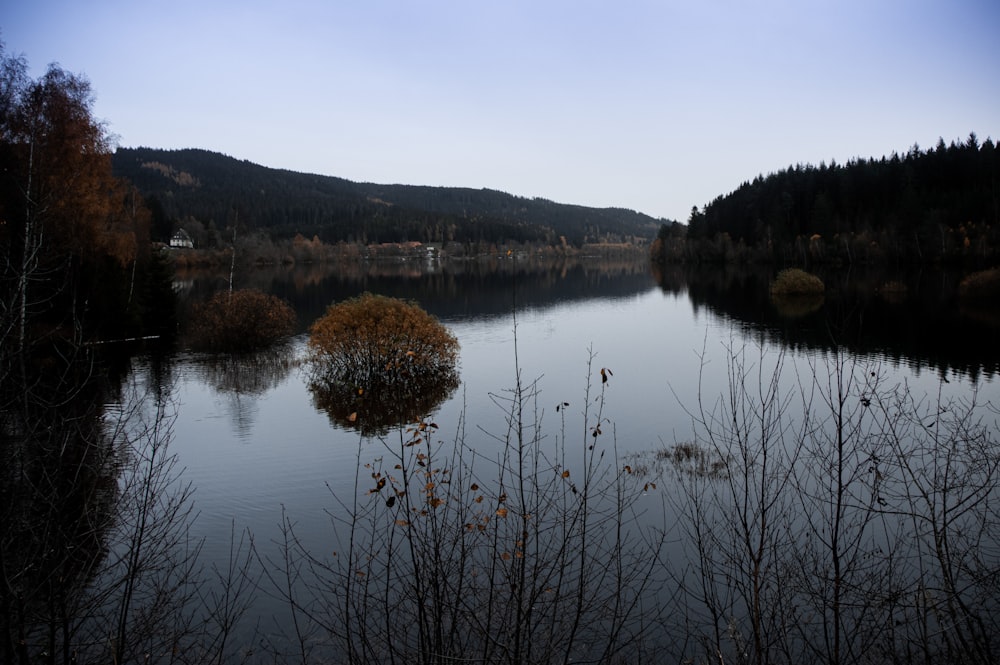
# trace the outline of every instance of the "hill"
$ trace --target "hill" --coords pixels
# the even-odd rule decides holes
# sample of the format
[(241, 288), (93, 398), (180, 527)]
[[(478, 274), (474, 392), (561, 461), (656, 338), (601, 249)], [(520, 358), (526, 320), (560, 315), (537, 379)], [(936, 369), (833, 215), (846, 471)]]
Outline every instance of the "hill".
[[(480, 189), (359, 183), (340, 178), (275, 169), (204, 150), (163, 150), (148, 148), (118, 148), (113, 160), (115, 174), (132, 181), (160, 217), (176, 224), (197, 220), (207, 227), (222, 230), (237, 221), (241, 228), (265, 232), (276, 239), (300, 234), (332, 243), (341, 241), (372, 243), (409, 241), (436, 242), (529, 242), (560, 243), (562, 238), (574, 246), (586, 242), (648, 240), (654, 237), (662, 221), (631, 210), (616, 208), (594, 208), (558, 203), (538, 198), (530, 199), (488, 189)], [(160, 226), (161, 236), (170, 224)]]
[(991, 265), (1000, 258), (1000, 147), (989, 139), (980, 143), (974, 133), (965, 142), (946, 145), (942, 139), (930, 151), (914, 146), (907, 154), (875, 159), (857, 159), (844, 164), (798, 165), (743, 183), (738, 189), (691, 213), (685, 243), (661, 236), (663, 258), (680, 257), (695, 261), (772, 261), (783, 263), (837, 262), (846, 263), (954, 263)]

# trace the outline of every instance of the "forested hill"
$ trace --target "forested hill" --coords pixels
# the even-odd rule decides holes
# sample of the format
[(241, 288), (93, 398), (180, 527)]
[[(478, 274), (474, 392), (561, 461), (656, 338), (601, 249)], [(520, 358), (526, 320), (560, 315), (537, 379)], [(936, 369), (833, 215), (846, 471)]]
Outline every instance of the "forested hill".
[(602, 241), (621, 242), (635, 238), (652, 239), (663, 221), (628, 209), (610, 208), (598, 209), (519, 197), (495, 190), (359, 183), (339, 178), (269, 168), (205, 150), (164, 150), (145, 148), (119, 148), (113, 157), (115, 174), (132, 181), (162, 219), (184, 225), (194, 220), (220, 231), (238, 222), (240, 228), (264, 231), (276, 239), (300, 234), (330, 242), (342, 241), (372, 243), (409, 241), (434, 242), (500, 242), (507, 241), (560, 243), (563, 236), (571, 244)]
[(933, 149), (922, 150), (915, 146), (906, 154), (876, 159), (857, 159), (843, 165), (796, 166), (746, 182), (731, 194), (719, 197), (700, 210), (691, 210), (685, 251), (689, 259), (712, 260), (773, 260), (799, 263), (810, 260), (927, 262), (932, 261), (995, 262), (1000, 244), (1000, 147), (988, 139), (981, 143), (973, 133), (964, 142), (947, 145), (941, 139)]

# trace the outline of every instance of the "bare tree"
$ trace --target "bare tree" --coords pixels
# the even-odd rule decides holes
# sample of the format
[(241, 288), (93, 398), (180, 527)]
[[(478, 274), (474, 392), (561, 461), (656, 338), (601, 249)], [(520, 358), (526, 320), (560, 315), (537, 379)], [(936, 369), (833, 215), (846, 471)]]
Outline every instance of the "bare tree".
[(672, 476), (680, 489), (674, 504), (683, 526), (686, 555), (669, 563), (685, 594), (672, 615), (683, 617), (684, 630), (695, 635), (699, 643), (684, 655), (719, 662), (936, 662), (991, 663), (998, 650), (998, 543), (996, 502), (1000, 464), (995, 427), (973, 393), (969, 398), (917, 397), (905, 383), (893, 383), (878, 362), (850, 358), (836, 349), (823, 360), (813, 360), (799, 385), (780, 392), (786, 365), (784, 352), (761, 353), (750, 364), (746, 347), (730, 351), (727, 369), (728, 391), (722, 399), (692, 409), (694, 440), (663, 454), (678, 467)]
[(318, 559), (294, 537), (294, 524), (286, 523), (287, 546), (270, 567), (286, 572), (275, 580), (294, 610), (300, 659), (304, 662), (326, 645), (335, 658), (354, 663), (471, 663), (644, 662), (660, 625), (654, 597), (660, 590), (658, 554), (664, 533), (644, 521), (635, 506), (647, 483), (619, 463), (611, 424), (602, 413), (610, 370), (600, 369), (600, 393), (585, 392), (581, 431), (569, 436), (565, 418), (559, 434), (548, 440), (543, 434), (538, 382), (522, 384), (519, 375), (513, 390), (493, 397), (506, 416), (506, 430), (491, 434), (494, 446), (470, 445), (460, 424), (453, 440), (438, 439), (438, 425), (425, 419), (399, 431), (398, 437), (378, 439), (379, 454), (366, 462), (366, 441), (359, 438), (357, 490), (352, 497), (339, 497), (331, 522), (341, 544), (333, 559)]
[(879, 463), (886, 514), (898, 519), (908, 535), (906, 551), (900, 555), (894, 574), (891, 600), (894, 613), (893, 646), (911, 662), (994, 663), (1000, 650), (1000, 581), (1000, 553), (996, 504), (1000, 495), (1000, 458), (996, 422), (990, 423), (975, 393), (965, 398), (943, 398), (941, 390), (936, 396), (916, 397), (905, 384), (871, 405), (879, 410), (881, 433), (891, 452)]
[(689, 474), (682, 480), (684, 490), (679, 508), (690, 540), (688, 555), (693, 567), (681, 574), (696, 618), (692, 625), (708, 653), (720, 661), (765, 663), (786, 657), (790, 649), (786, 628), (791, 610), (785, 580), (792, 551), (787, 540), (792, 499), (786, 491), (799, 453), (797, 444), (803, 432), (787, 417), (793, 394), (780, 388), (785, 359), (783, 354), (768, 355), (762, 347), (752, 360), (746, 349), (730, 349), (727, 366), (728, 391), (713, 403), (700, 394), (697, 408), (690, 411), (694, 427), (694, 444), (725, 464), (725, 470), (710, 477)]

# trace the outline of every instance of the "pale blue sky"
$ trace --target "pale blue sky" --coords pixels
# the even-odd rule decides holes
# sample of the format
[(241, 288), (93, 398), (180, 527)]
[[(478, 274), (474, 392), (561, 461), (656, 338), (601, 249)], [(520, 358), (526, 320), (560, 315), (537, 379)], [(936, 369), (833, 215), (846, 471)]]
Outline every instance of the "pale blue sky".
[(374, 182), (479, 187), (585, 205), (624, 207), (685, 222), (691, 210), (755, 177), (795, 164), (884, 155), (976, 134), (1000, 140), (1000, 3), (995, 0), (724, 0), (662, 1), (431, 0), (283, 1), (141, 0), (33, 0), (0, 9), (0, 34), (8, 54), (24, 54), (37, 77), (51, 61), (89, 78), (96, 95), (95, 113), (124, 146), (210, 149), (268, 166)]

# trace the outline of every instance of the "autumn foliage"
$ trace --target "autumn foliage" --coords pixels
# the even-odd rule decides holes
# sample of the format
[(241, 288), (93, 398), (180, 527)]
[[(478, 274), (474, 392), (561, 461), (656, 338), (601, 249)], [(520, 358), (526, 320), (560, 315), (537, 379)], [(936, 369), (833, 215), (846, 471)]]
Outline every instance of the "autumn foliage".
[(983, 303), (996, 302), (1000, 299), (1000, 267), (987, 270), (975, 272), (963, 278), (959, 285), (959, 296), (965, 302), (979, 302)]
[(378, 428), (414, 418), (418, 411), (427, 412), (454, 390), (458, 382), (456, 367), (460, 345), (447, 328), (416, 304), (388, 297), (367, 293), (358, 297), (330, 306), (325, 314), (311, 326), (308, 346), (312, 377), (312, 389), (318, 405), (343, 424), (353, 424), (365, 431), (365, 424)]
[(780, 271), (770, 288), (771, 294), (775, 296), (789, 296), (822, 295), (825, 289), (823, 282), (816, 276), (796, 268), (791, 268)]
[(328, 383), (348, 383), (360, 388), (376, 387), (402, 387), (409, 383), (453, 373), (458, 357), (459, 344), (456, 339), (443, 325), (417, 305), (393, 298), (366, 293), (360, 296), (329, 307), (325, 315), (312, 325), (308, 344), (315, 377)]
[(247, 289), (230, 292), (218, 292), (207, 302), (194, 309), (193, 320), (189, 333), (189, 342), (193, 348), (206, 351), (241, 353), (263, 349), (293, 333), (296, 320), (294, 310), (281, 299), (254, 289)]

